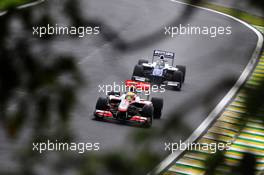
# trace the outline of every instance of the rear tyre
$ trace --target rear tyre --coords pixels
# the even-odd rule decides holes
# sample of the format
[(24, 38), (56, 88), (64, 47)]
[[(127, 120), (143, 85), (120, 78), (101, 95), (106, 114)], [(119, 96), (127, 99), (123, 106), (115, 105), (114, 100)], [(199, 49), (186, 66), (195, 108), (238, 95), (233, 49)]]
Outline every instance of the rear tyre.
[(180, 65), (176, 65), (176, 69), (177, 68), (182, 72), (183, 76), (182, 81), (183, 79), (182, 83), (186, 82), (185, 81), (186, 67), (187, 66)]
[(143, 59), (139, 59), (138, 61), (138, 65), (142, 65), (144, 63), (148, 63), (148, 60)]
[(147, 120), (145, 124), (146, 127), (151, 127), (152, 123), (153, 113), (154, 109), (153, 111), (153, 106), (147, 105), (145, 105), (142, 109), (142, 116), (147, 118)]
[(144, 69), (142, 65), (137, 65), (134, 67), (133, 76), (144, 77), (144, 73), (143, 75)]
[(153, 118), (156, 119), (160, 119), (161, 117), (163, 105), (163, 99), (153, 97), (151, 100), (152, 103), (154, 108), (153, 114)]

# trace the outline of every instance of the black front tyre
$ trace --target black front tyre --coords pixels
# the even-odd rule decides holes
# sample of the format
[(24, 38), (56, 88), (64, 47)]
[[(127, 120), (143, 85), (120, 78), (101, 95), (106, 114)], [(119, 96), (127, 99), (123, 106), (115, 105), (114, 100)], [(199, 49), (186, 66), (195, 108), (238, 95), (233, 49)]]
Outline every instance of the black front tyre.
[(156, 119), (160, 119), (161, 117), (163, 105), (163, 99), (159, 98), (157, 98), (153, 97), (151, 100), (152, 103), (154, 108), (153, 114), (153, 118)]
[(144, 69), (142, 65), (137, 65), (134, 67), (133, 76), (144, 77), (144, 72), (143, 74), (144, 70)]
[(96, 105), (95, 109), (96, 107), (96, 110), (106, 110), (108, 106), (108, 102), (107, 98), (99, 97), (97, 101)]
[[(99, 97), (97, 101), (95, 109), (98, 110), (107, 110), (108, 106), (108, 102), (107, 98)], [(94, 114), (96, 120), (100, 120), (103, 118), (98, 116), (96, 116), (98, 115)]]

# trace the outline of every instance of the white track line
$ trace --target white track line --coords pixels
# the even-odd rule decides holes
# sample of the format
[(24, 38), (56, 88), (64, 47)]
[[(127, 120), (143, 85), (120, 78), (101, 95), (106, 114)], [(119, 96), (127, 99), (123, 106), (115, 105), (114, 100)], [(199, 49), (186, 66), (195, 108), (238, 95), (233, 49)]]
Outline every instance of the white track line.
[[(181, 4), (194, 7), (200, 9), (208, 11), (222, 15), (230, 18), (244, 25), (253, 31), (254, 31), (258, 38), (258, 42), (249, 62), (241, 75), (233, 87), (214, 109), (200, 125), (191, 135), (185, 142), (186, 143), (191, 143), (197, 140), (215, 120), (223, 110), (230, 101), (237, 93), (240, 88), (246, 81), (251, 72), (254, 68), (261, 53), (262, 48), (263, 44), (263, 35), (256, 29), (247, 23), (239, 19), (229, 15), (213, 10), (206, 8), (193, 5), (175, 0), (169, 0), (172, 2)], [(183, 150), (179, 150), (171, 154), (164, 160), (151, 172), (147, 175), (157, 174), (161, 173), (171, 166), (184, 152)]]
[(6, 11), (2, 11), (1, 13), (0, 11), (0, 16), (2, 16), (6, 14), (8, 12)]
[(40, 0), (33, 2), (22, 5), (17, 7), (17, 9), (22, 9), (26, 8), (37, 5), (45, 1), (46, 0)]
[[(38, 0), (36, 1), (22, 5), (21, 5), (15, 8), (19, 10), (22, 9), (27, 8), (33, 6), (35, 6), (39, 4), (44, 2), (46, 0)], [(4, 11), (0, 11), (0, 16), (3, 16), (8, 13), (8, 10)]]

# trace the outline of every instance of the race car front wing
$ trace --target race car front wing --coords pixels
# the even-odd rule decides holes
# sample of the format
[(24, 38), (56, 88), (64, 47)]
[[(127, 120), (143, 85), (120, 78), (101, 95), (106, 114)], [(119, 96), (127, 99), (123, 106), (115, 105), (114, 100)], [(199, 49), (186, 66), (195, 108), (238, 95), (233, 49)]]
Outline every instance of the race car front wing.
[[(100, 110), (96, 110), (95, 113), (96, 116), (106, 119), (115, 119), (115, 118), (111, 112), (109, 111)], [(126, 121), (141, 123), (145, 123), (147, 122), (147, 118), (146, 117), (138, 116), (133, 116), (127, 120)]]

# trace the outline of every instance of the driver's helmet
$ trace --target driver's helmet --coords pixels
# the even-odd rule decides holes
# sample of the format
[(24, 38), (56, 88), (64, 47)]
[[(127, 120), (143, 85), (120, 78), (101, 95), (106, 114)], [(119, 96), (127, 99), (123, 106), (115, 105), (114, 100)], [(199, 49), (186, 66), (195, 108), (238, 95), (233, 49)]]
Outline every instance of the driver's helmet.
[(160, 59), (157, 63), (157, 65), (160, 69), (161, 68), (165, 67), (165, 62), (163, 54), (162, 56), (161, 54)]
[(131, 86), (128, 88), (128, 92), (138, 93), (136, 91), (136, 86)]
[(129, 101), (131, 101), (135, 100), (136, 94), (133, 92), (127, 92), (125, 99)]

